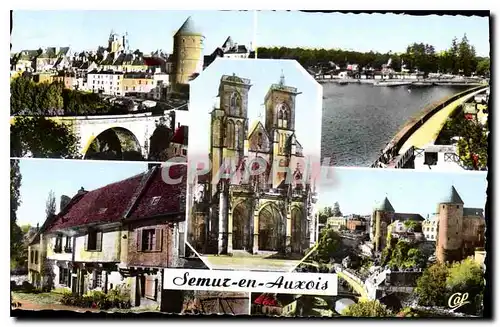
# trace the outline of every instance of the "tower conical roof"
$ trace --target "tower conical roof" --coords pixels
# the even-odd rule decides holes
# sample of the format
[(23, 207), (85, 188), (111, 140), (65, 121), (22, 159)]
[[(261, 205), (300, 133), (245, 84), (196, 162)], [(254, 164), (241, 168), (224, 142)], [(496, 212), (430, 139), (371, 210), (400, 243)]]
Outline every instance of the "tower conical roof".
[(450, 191), (447, 195), (447, 196), (442, 199), (441, 203), (447, 203), (460, 204), (464, 204), (463, 200), (461, 198), (456, 190), (454, 186), (452, 186)]
[(385, 199), (379, 205), (375, 207), (375, 210), (379, 211), (394, 212), (396, 212), (395, 211), (391, 203), (390, 202), (386, 196)]
[(195, 34), (196, 35), (200, 35), (202, 34), (199, 30), (195, 24), (193, 19), (192, 19), (190, 15), (176, 33), (175, 35), (191, 35)]

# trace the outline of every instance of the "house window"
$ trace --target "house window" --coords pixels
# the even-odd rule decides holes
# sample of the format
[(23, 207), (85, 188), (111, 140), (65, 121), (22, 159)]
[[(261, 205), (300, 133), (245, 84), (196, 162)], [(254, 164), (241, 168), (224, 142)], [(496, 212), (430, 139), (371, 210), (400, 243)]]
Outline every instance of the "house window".
[(427, 165), (437, 165), (438, 159), (438, 153), (436, 152), (426, 152), (424, 156), (424, 164)]
[(96, 271), (95, 279), (94, 280), (94, 284), (95, 288), (102, 288), (103, 286), (103, 279), (102, 272), (98, 271)]
[(149, 205), (153, 206), (157, 205), (159, 201), (161, 198), (161, 196), (156, 196), (151, 199), (151, 204)]
[(88, 251), (101, 251), (102, 249), (102, 232), (97, 231), (93, 230), (90, 230), (87, 235), (86, 238), (86, 245), (85, 250)]
[(71, 251), (72, 246), (71, 241), (72, 238), (68, 236), (67, 235), (66, 239), (64, 251), (67, 253), (70, 253)]
[(149, 252), (161, 252), (162, 248), (162, 228), (157, 228), (155, 229), (145, 229), (137, 231), (137, 239), (138, 251)]
[(184, 149), (183, 148), (182, 153), (185, 157), (187, 155), (187, 151), (188, 150)]
[(63, 236), (61, 235), (57, 235), (56, 238), (55, 242), (54, 251), (56, 253), (58, 253), (62, 252), (62, 240)]
[(32, 251), (34, 250), (30, 251), (30, 261), (33, 265), (34, 261), (34, 251)]
[(34, 264), (38, 264), (38, 251), (35, 251), (34, 254)]

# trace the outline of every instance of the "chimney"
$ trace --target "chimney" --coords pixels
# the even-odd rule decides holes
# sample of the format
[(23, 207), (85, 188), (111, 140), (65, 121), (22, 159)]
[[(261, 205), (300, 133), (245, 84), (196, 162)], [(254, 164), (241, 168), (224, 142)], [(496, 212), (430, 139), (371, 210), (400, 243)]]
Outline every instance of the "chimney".
[(72, 199), (68, 196), (64, 195), (62, 195), (60, 199), (60, 206), (59, 211), (63, 211), (63, 210), (67, 205), (70, 201)]
[(37, 223), (36, 228), (37, 233), (39, 230), (39, 223)]
[(87, 192), (86, 191), (83, 187), (81, 187), (78, 192), (77, 195), (79, 195)]
[(180, 128), (181, 127), (180, 122), (178, 122), (178, 126), (176, 127)]

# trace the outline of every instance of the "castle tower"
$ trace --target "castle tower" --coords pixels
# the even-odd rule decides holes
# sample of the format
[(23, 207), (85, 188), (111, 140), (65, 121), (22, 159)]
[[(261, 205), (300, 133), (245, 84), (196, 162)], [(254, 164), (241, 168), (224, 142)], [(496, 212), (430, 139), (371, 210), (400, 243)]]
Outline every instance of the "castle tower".
[(462, 254), (463, 236), (462, 232), (463, 222), (463, 202), (455, 188), (452, 186), (449, 194), (439, 204), (438, 211), (438, 228), (436, 250), (436, 254), (438, 262), (450, 262), (457, 261), (462, 259)]
[(178, 89), (179, 85), (187, 85), (193, 74), (201, 72), (203, 65), (203, 57), (202, 52), (204, 36), (202, 34), (196, 27), (191, 17), (188, 17), (187, 19), (179, 29), (174, 36), (173, 61), (173, 73), (171, 79), (171, 83), (174, 89)]
[[(288, 143), (295, 130), (295, 97), (300, 94), (295, 87), (286, 86), (283, 72), (279, 83), (271, 86), (266, 95), (264, 100), (266, 116), (265, 119), (265, 127), (271, 139), (272, 147), (271, 163), (273, 167), (280, 166), (280, 172), (276, 173), (273, 172), (273, 182), (272, 187), (275, 188), (284, 182), (287, 177), (285, 173), (282, 172), (284, 167), (288, 167), (293, 154), (288, 147)], [(293, 172), (294, 167), (291, 167)]]
[(395, 210), (390, 202), (386, 196), (382, 203), (375, 208), (372, 216), (371, 223), (372, 224), (371, 229), (370, 235), (374, 246), (374, 250), (378, 252), (383, 250), (386, 246), (387, 240), (387, 234), (388, 226), (392, 223), (394, 216)]

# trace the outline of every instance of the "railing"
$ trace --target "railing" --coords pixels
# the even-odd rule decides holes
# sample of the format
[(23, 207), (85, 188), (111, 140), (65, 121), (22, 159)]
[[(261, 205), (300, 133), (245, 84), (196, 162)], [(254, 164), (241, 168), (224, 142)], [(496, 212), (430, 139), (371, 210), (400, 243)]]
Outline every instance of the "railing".
[(451, 103), (470, 94), (485, 88), (485, 86), (477, 86), (454, 95), (434, 105), (431, 105), (423, 109), (423, 113), (419, 119), (413, 118), (413, 122), (408, 123), (403, 129), (399, 131), (396, 135), (388, 144), (389, 144), (378, 159), (370, 166), (373, 168), (385, 168), (397, 155), (400, 148), (410, 137), (414, 133), (436, 113)]

